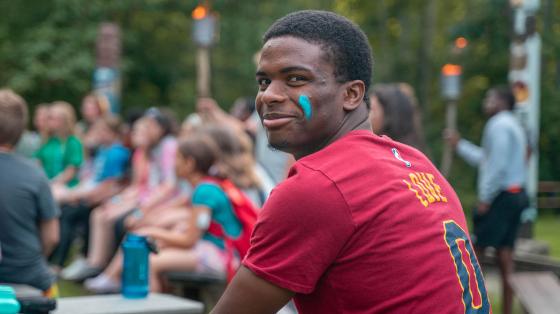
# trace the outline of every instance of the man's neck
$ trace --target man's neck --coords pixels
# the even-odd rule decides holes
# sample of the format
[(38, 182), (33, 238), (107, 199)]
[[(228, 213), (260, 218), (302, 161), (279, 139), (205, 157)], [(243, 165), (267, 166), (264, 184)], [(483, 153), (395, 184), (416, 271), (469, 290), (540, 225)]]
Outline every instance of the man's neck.
[(0, 153), (9, 153), (13, 152), (13, 146), (8, 144), (3, 144), (5, 145), (0, 145)]
[(307, 152), (300, 155), (294, 153), (295, 160), (297, 160), (307, 155), (311, 154), (320, 150), (327, 146), (346, 135), (348, 133), (355, 130), (369, 130), (373, 133), (369, 117), (369, 109), (363, 104), (354, 110), (346, 113), (346, 115), (342, 121), (341, 120), (340, 126), (335, 132), (313, 151)]
[(502, 109), (498, 110), (488, 117), (490, 118), (494, 117), (504, 112), (508, 112), (510, 110), (506, 109)]

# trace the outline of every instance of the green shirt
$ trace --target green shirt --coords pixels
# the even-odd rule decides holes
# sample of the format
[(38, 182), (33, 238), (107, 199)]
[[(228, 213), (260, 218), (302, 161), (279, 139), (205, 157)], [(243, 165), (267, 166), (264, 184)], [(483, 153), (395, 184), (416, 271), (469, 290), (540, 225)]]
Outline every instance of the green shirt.
[[(204, 182), (198, 185), (193, 192), (191, 204), (196, 205), (203, 205), (207, 207), (211, 210), (211, 219), (221, 225), (226, 234), (234, 238), (240, 235), (242, 230), (241, 224), (235, 215), (231, 202), (223, 190), (217, 185), (213, 183)], [(208, 232), (205, 232), (202, 237), (204, 239), (212, 242), (220, 248), (224, 248), (224, 244), (222, 239), (217, 238)]]
[[(79, 168), (83, 161), (83, 148), (79, 139), (72, 135), (65, 140), (55, 137), (50, 137), (40, 148), (36, 153), (35, 156), (40, 162), (48, 178), (51, 179), (63, 172), (67, 167), (72, 166)], [(70, 187), (74, 186), (78, 184), (78, 178), (77, 174), (66, 184)]]

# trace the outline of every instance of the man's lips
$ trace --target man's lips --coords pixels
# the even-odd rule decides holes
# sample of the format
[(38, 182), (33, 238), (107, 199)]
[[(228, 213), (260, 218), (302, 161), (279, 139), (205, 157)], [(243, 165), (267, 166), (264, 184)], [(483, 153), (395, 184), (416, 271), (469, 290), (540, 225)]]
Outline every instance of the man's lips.
[(268, 129), (272, 129), (279, 128), (289, 123), (293, 120), (297, 118), (297, 116), (291, 114), (277, 113), (265, 113), (262, 118), (263, 126), (267, 128)]

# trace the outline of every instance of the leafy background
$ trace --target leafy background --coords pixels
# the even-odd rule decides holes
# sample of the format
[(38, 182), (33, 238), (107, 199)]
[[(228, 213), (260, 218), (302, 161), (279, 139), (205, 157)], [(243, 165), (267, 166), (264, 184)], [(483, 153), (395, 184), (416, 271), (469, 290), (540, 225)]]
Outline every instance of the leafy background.
[[(463, 94), (459, 102), (459, 129), (465, 137), (478, 143), (484, 121), (480, 109), (484, 91), (493, 85), (507, 82), (511, 33), (511, 13), (508, 0), (423, 1), (389, 0), (317, 0), (251, 1), (211, 0), (212, 9), (220, 15), (220, 40), (212, 50), (212, 93), (222, 107), (227, 108), (237, 97), (255, 95), (253, 55), (261, 46), (260, 37), (274, 20), (291, 11), (302, 9), (318, 9), (333, 10), (349, 17), (361, 26), (369, 37), (374, 53), (374, 82), (405, 81), (414, 87), (420, 101), (430, 157), (438, 164), (442, 148), (441, 132), (444, 123), (445, 105), (439, 95), (439, 72), (442, 65), (450, 61), (459, 62), (464, 67)], [(149, 0), (124, 0), (118, 1), (88, 0), (16, 1), (0, 0), (0, 10), (3, 14), (0, 24), (0, 85), (12, 88), (23, 95), (32, 107), (39, 103), (62, 99), (67, 100), (77, 107), (81, 98), (91, 87), (91, 78), (95, 66), (94, 49), (99, 22), (110, 21), (118, 23), (123, 31), (123, 52), (121, 68), (123, 79), (122, 107), (124, 112), (133, 107), (168, 106), (181, 118), (193, 111), (195, 96), (195, 46), (191, 39), (191, 12), (198, 3), (193, 1)], [(540, 180), (560, 180), (560, 62), (560, 0), (542, 0), (538, 18), (538, 28), (543, 40), (542, 63), (540, 161)], [(450, 178), (467, 208), (474, 205), (475, 172), (456, 158)], [(452, 53), (453, 41), (458, 35), (468, 38), (469, 46), (459, 54)]]

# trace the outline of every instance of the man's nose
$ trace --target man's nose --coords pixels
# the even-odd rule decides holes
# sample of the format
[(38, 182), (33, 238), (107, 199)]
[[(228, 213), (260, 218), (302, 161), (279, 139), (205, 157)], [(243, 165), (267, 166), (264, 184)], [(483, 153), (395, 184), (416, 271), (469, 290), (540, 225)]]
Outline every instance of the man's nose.
[(286, 96), (285, 91), (285, 87), (281, 82), (277, 81), (271, 81), (271, 82), (264, 91), (262, 91), (260, 96), (261, 100), (264, 104), (271, 105), (271, 104), (280, 103), (284, 101)]

